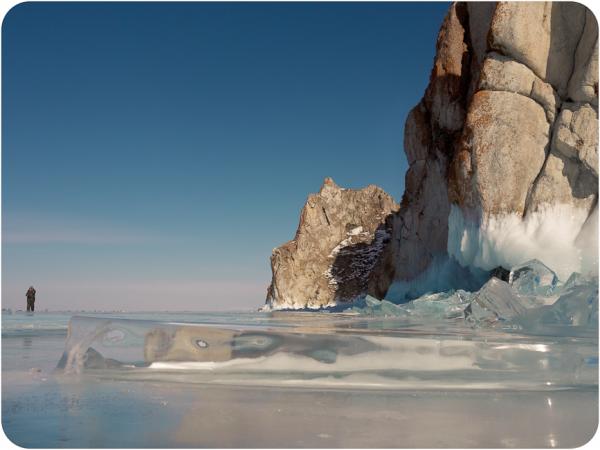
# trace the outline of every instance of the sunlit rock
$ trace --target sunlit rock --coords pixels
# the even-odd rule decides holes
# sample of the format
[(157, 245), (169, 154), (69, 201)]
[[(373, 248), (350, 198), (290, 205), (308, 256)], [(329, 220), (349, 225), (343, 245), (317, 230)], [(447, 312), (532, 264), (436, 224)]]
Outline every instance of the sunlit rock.
[[(592, 13), (583, 5), (571, 2), (514, 2), (484, 3), (472, 2), (465, 7), (459, 2), (451, 6), (438, 35), (435, 58), (429, 84), (421, 101), (407, 119), (405, 149), (410, 164), (405, 183), (406, 189), (394, 236), (397, 281), (410, 281), (423, 273), (438, 254), (446, 251), (464, 266), (490, 271), (498, 266), (509, 267), (533, 258), (541, 259), (565, 279), (573, 272), (596, 266), (597, 254), (589, 262), (580, 249), (594, 246), (592, 242), (575, 243), (576, 238), (592, 213), (598, 194), (598, 124), (597, 23)], [(446, 105), (447, 115), (441, 114), (438, 105)]]
[(317, 308), (334, 305), (340, 302), (350, 301), (369, 293), (379, 297), (384, 296), (393, 276), (393, 267), (389, 245), (391, 237), (393, 216), (398, 210), (398, 206), (391, 197), (380, 188), (372, 185), (360, 190), (344, 189), (335, 184), (331, 178), (326, 178), (319, 194), (311, 194), (302, 211), (299, 225), (294, 239), (272, 251), (271, 264), (273, 277), (267, 296), (267, 306), (271, 308)]

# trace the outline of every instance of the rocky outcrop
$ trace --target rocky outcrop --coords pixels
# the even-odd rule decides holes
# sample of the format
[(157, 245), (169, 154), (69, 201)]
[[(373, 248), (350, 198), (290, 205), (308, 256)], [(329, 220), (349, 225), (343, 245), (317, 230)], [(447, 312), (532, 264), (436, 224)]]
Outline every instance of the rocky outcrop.
[[(376, 264), (367, 278), (369, 286), (376, 282), (378, 289), (369, 291), (363, 279), (360, 289), (352, 288), (351, 293), (368, 291), (374, 296), (385, 291), (391, 272), (395, 280), (410, 280), (420, 275), (437, 256), (453, 256), (460, 264), (490, 270), (498, 266), (511, 267), (528, 259), (539, 258), (562, 274), (568, 274), (575, 262), (590, 259), (566, 253), (575, 244), (584, 249), (581, 227), (586, 227), (585, 235), (590, 235), (590, 224), (597, 224), (598, 172), (598, 24), (592, 13), (583, 5), (571, 2), (468, 2), (451, 4), (438, 35), (434, 63), (424, 96), (409, 114), (405, 125), (404, 146), (409, 165), (400, 211), (389, 219), (392, 237), (383, 258), (394, 262), (382, 272)], [(273, 254), (274, 280), (268, 297), (274, 300), (305, 295), (300, 304), (326, 304), (337, 299), (348, 281), (338, 277), (326, 295), (322, 280), (313, 286), (293, 287), (276, 283), (280, 261), (294, 258)], [(347, 236), (337, 232), (325, 241), (329, 251)], [(296, 240), (276, 251), (297, 255)], [(320, 261), (326, 256), (323, 248), (315, 259)], [(303, 259), (298, 268), (311, 264)]]
[[(598, 26), (593, 14), (579, 3), (512, 2), (508, 3), (456, 3), (451, 6), (438, 36), (437, 51), (429, 85), (422, 100), (409, 115), (405, 129), (405, 150), (410, 166), (406, 176), (406, 189), (394, 233), (396, 279), (409, 280), (428, 266), (435, 253), (461, 252), (469, 254), (455, 255), (464, 264), (474, 263), (484, 269), (493, 269), (497, 264), (512, 262), (485, 257), (477, 246), (485, 242), (487, 251), (502, 247), (502, 243), (494, 243), (505, 216), (513, 222), (558, 206), (581, 222), (590, 215), (597, 202), (598, 186)], [(416, 232), (432, 222), (440, 224), (442, 229), (431, 235)], [(557, 239), (574, 239), (583, 223), (570, 224), (574, 229)], [(459, 224), (448, 224), (448, 212), (452, 207), (451, 219), (460, 216)], [(454, 120), (449, 120), (438, 112), (442, 104)], [(468, 230), (481, 230), (474, 239), (466, 239)], [(527, 222), (538, 225), (549, 218)], [(433, 180), (440, 185), (424, 189)], [(490, 230), (489, 223), (495, 224), (496, 229)], [(448, 235), (449, 227), (455, 235)], [(435, 203), (437, 208), (426, 208)]]
[(436, 44), (436, 56), (427, 89), (422, 100), (409, 114), (405, 125), (404, 146), (409, 165), (405, 180), (405, 190), (401, 204), (401, 212), (394, 220), (394, 234), (392, 244), (395, 263), (395, 279), (411, 279), (423, 271), (437, 254), (446, 252), (449, 211), (447, 172), (454, 145), (460, 134), (466, 115), (466, 96), (469, 91), (471, 65), (465, 62), (473, 60), (470, 44), (466, 40), (468, 25), (467, 6), (462, 5), (452, 5), (442, 25)]
[(326, 178), (319, 194), (311, 194), (302, 211), (299, 225), (294, 239), (273, 250), (271, 261), (273, 277), (267, 293), (267, 307), (286, 308), (316, 308), (351, 300), (369, 293), (380, 297), (384, 295), (393, 277), (393, 261), (389, 246), (393, 214), (397, 212), (398, 206), (390, 196), (377, 186), (372, 185), (360, 190), (344, 189), (337, 186), (331, 178)]

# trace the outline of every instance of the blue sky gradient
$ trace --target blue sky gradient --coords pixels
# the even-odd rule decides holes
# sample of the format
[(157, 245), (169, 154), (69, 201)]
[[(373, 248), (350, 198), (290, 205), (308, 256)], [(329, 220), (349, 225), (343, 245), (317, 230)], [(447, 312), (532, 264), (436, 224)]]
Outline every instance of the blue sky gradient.
[(324, 177), (330, 176), (343, 187), (358, 188), (374, 182), (400, 201), (407, 166), (402, 144), (404, 121), (409, 110), (418, 102), (428, 82), (438, 30), (449, 4), (445, 3), (272, 3), (250, 4), (218, 3), (24, 3), (13, 8), (4, 19), (2, 33), (2, 307), (24, 308), (26, 288), (33, 283), (38, 290), (37, 309), (213, 310), (255, 308), (262, 304), (270, 278), (269, 256), (273, 248), (292, 238), (307, 194), (318, 191)]

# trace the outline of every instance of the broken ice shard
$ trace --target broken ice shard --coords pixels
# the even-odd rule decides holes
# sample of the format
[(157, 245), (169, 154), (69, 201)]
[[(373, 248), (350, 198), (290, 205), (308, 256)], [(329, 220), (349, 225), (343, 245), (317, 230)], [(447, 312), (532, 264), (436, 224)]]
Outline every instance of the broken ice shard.
[(524, 330), (538, 333), (552, 330), (556, 333), (556, 327), (573, 327), (597, 333), (598, 313), (598, 279), (593, 277), (587, 278), (574, 273), (565, 284), (559, 298), (554, 304), (533, 309), (529, 311), (517, 320)]
[(545, 296), (553, 294), (557, 288), (558, 280), (557, 275), (549, 268), (537, 259), (534, 259), (512, 268), (509, 277), (509, 283), (518, 294), (527, 295), (540, 295)]
[(476, 293), (473, 300), (465, 310), (465, 317), (470, 320), (478, 321), (493, 322), (499, 320), (506, 320), (522, 314), (526, 309), (521, 300), (509, 284), (494, 277), (493, 277)]

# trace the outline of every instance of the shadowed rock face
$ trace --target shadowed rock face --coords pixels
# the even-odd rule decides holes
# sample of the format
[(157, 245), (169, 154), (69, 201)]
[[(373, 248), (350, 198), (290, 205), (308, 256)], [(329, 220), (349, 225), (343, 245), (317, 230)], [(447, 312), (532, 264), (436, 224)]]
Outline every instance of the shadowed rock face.
[(267, 295), (267, 305), (278, 308), (316, 308), (350, 300), (368, 293), (383, 297), (393, 277), (393, 266), (388, 244), (392, 233), (390, 216), (398, 211), (398, 206), (390, 196), (377, 186), (372, 185), (360, 190), (343, 189), (336, 185), (331, 178), (327, 178), (318, 194), (310, 194), (302, 212), (295, 239), (273, 250), (271, 261), (273, 276)]

